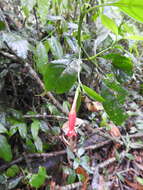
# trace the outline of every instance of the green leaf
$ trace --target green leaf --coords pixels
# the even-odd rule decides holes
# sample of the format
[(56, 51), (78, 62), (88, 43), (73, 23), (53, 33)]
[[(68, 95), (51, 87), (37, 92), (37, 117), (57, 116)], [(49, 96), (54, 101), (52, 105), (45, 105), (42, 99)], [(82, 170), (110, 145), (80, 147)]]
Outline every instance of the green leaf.
[(66, 40), (69, 46), (72, 50), (74, 53), (78, 53), (78, 45), (75, 39), (71, 39), (70, 37), (66, 36)]
[(105, 15), (102, 14), (101, 17), (101, 21), (103, 25), (117, 35), (118, 35), (118, 28), (115, 22), (113, 22), (115, 21)]
[(102, 96), (107, 100), (103, 102), (103, 106), (106, 112), (112, 121), (117, 125), (121, 125), (127, 118), (128, 117), (127, 114), (124, 114), (124, 111), (118, 100), (111, 92), (107, 87), (104, 87), (102, 90)]
[(6, 174), (8, 177), (12, 177), (16, 176), (19, 172), (20, 170), (18, 166), (16, 165), (12, 165), (11, 167), (6, 170)]
[(139, 177), (136, 177), (136, 179), (142, 186), (143, 184), (143, 178)]
[(36, 149), (40, 152), (42, 152), (43, 148), (43, 144), (40, 138), (39, 139), (38, 135), (36, 139), (34, 139), (34, 143), (36, 147)]
[(25, 139), (27, 136), (27, 127), (26, 123), (19, 123), (18, 126), (18, 130), (20, 134), (21, 137)]
[(34, 140), (35, 139), (38, 137), (38, 134), (40, 126), (40, 122), (38, 120), (34, 120), (32, 124), (31, 125), (31, 132)]
[(80, 157), (85, 153), (85, 149), (82, 147), (78, 149), (77, 153), (78, 157)]
[(29, 0), (31, 1), (27, 0), (21, 0), (21, 5), (25, 15), (27, 17), (29, 16), (30, 10), (31, 12), (36, 3), (36, 0)]
[(23, 178), (23, 176), (20, 176), (20, 177), (12, 179), (8, 184), (8, 189), (14, 189), (19, 183)]
[(12, 154), (10, 145), (9, 145), (5, 136), (0, 135), (0, 157), (4, 159), (6, 161), (11, 161), (12, 159)]
[(40, 186), (44, 184), (46, 177), (46, 169), (45, 168), (40, 166), (37, 174), (33, 174), (29, 182), (29, 183), (32, 187), (39, 188)]
[(45, 72), (48, 61), (48, 57), (46, 49), (42, 42), (38, 42), (40, 43), (36, 46), (35, 55), (35, 59), (37, 67), (39, 71), (39, 72), (44, 74)]
[(38, 8), (37, 8), (39, 16), (40, 16), (40, 19), (43, 25), (45, 24), (48, 19), (48, 14), (51, 2), (52, 1), (44, 0), (37, 0)]
[(107, 76), (109, 77), (105, 79), (104, 82), (106, 85), (108, 87), (114, 91), (114, 95), (116, 95), (116, 97), (120, 104), (123, 104), (125, 101), (125, 97), (128, 95), (128, 91), (127, 93), (126, 89), (123, 88), (120, 84), (120, 83), (115, 80), (112, 76)]
[(80, 67), (79, 62), (79, 61), (75, 59), (73, 60), (63, 59), (61, 60), (57, 60), (53, 62), (48, 64), (46, 71), (46, 73), (44, 77), (44, 81), (46, 90), (51, 91), (53, 91), (60, 94), (61, 93), (67, 92), (72, 86), (76, 80), (78, 71)]
[(27, 58), (28, 51), (29, 49), (29, 45), (28, 41), (13, 33), (3, 33), (2, 39), (4, 43), (5, 41), (11, 49), (20, 57), (25, 58), (23, 59)]
[(143, 40), (143, 36), (137, 35), (132, 35), (130, 36), (124, 36), (124, 39), (136, 40), (140, 41), (138, 40)]
[(143, 16), (142, 12), (143, 8), (143, 1), (141, 0), (120, 0), (115, 3), (113, 4), (118, 7), (119, 7), (121, 11), (122, 11), (131, 17), (141, 22), (143, 22)]
[(0, 133), (6, 133), (7, 131), (7, 130), (4, 126), (4, 125), (0, 123)]
[(66, 151), (67, 151), (68, 158), (70, 159), (74, 159), (75, 157), (74, 153), (67, 147)]
[(52, 53), (55, 58), (60, 59), (63, 57), (63, 51), (62, 47), (60, 43), (57, 39), (58, 38), (56, 38), (53, 36), (49, 39), (48, 40), (49, 43), (50, 49)]
[(6, 28), (6, 26), (4, 22), (0, 20), (0, 31), (7, 29)]
[(82, 85), (83, 89), (87, 95), (94, 99), (95, 100), (100, 102), (104, 102), (104, 98), (97, 93), (95, 91), (88, 87), (84, 85)]
[(32, 153), (36, 152), (36, 150), (35, 146), (33, 142), (30, 138), (27, 138), (26, 141), (26, 147), (28, 152)]
[(67, 183), (70, 184), (74, 183), (76, 179), (76, 174), (74, 173), (72, 174), (71, 174), (68, 176)]
[(117, 69), (119, 69), (125, 72), (126, 74), (131, 75), (133, 74), (133, 63), (131, 59), (125, 56), (123, 56), (119, 54), (118, 54), (110, 53), (112, 54), (108, 54), (104, 56), (103, 57), (112, 61), (112, 65)]

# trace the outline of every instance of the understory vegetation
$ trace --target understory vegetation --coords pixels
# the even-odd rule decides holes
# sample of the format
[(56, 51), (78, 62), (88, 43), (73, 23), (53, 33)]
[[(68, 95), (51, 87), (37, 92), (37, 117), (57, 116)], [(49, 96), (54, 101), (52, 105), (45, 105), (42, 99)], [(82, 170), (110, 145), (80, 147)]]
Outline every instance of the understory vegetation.
[(46, 190), (69, 190), (73, 189), (90, 190), (143, 190), (143, 184), (143, 29), (143, 2), (139, 0), (119, 0), (115, 1), (101, 0), (2, 0), (0, 4), (0, 190), (14, 189), (21, 190), (31, 190), (35, 189)]

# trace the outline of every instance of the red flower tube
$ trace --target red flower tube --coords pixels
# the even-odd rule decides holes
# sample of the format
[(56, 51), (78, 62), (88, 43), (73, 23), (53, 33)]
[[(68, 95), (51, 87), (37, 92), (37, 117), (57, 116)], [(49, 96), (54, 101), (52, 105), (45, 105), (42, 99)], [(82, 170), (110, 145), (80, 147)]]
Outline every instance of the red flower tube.
[(69, 130), (68, 131), (67, 136), (72, 137), (77, 135), (75, 131), (76, 115), (76, 111), (71, 109), (71, 110), (69, 114), (69, 120), (68, 118), (69, 122)]
[(72, 137), (77, 135), (75, 131), (76, 117), (76, 105), (79, 93), (79, 86), (76, 90), (76, 91), (73, 102), (71, 109), (69, 113), (68, 122), (69, 120), (69, 127), (68, 131), (67, 136)]

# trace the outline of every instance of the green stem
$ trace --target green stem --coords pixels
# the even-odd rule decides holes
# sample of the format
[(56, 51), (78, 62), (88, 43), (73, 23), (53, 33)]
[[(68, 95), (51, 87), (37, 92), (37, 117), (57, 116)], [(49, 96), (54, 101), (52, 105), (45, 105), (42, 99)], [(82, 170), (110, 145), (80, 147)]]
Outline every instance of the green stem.
[(81, 47), (81, 30), (82, 24), (85, 14), (81, 12), (80, 11), (80, 16), (78, 26), (78, 32), (77, 39), (79, 47)]
[(109, 47), (105, 49), (93, 56), (89, 57), (83, 60), (93, 60), (94, 59), (105, 52), (113, 48), (114, 44), (115, 46), (116, 41), (112, 43), (110, 47), (109, 45)]
[(121, 3), (105, 3), (107, 4), (95, 5), (95, 6), (90, 8), (85, 12), (86, 14), (97, 8), (108, 6), (115, 6), (119, 7), (124, 6), (129, 7), (129, 5), (124, 3), (125, 4)]
[(87, 14), (91, 11), (97, 8), (108, 6), (116, 6), (119, 4), (117, 3), (108, 3), (106, 4), (97, 5), (93, 7), (92, 7), (87, 10), (85, 10), (85, 6), (84, 5), (83, 9), (80, 10), (80, 14), (78, 26), (78, 32), (77, 39), (79, 47), (81, 47), (81, 29), (83, 21), (84, 18), (86, 14)]
[(73, 111), (76, 110), (76, 106), (78, 97), (79, 95), (80, 90), (80, 86), (79, 84), (76, 90), (73, 102), (71, 110)]

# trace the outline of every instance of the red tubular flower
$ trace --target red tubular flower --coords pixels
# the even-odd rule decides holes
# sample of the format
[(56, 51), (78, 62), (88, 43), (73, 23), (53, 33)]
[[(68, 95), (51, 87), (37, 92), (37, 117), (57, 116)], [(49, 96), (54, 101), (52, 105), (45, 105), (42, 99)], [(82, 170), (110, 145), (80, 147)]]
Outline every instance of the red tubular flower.
[(73, 110), (72, 108), (69, 114), (69, 120), (68, 118), (69, 122), (69, 129), (67, 135), (67, 136), (72, 137), (77, 135), (75, 131), (76, 115), (76, 113), (75, 109)]
[(75, 131), (76, 117), (76, 105), (79, 93), (79, 85), (78, 88), (77, 87), (73, 102), (69, 115), (68, 120), (69, 124), (69, 128), (68, 131), (67, 136), (72, 137), (77, 135)]

